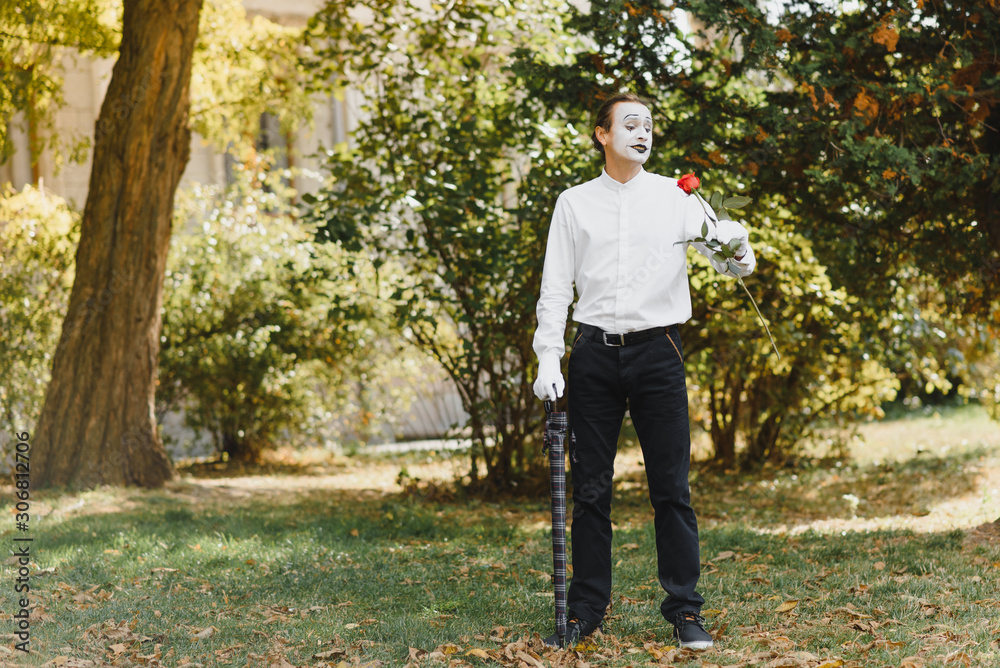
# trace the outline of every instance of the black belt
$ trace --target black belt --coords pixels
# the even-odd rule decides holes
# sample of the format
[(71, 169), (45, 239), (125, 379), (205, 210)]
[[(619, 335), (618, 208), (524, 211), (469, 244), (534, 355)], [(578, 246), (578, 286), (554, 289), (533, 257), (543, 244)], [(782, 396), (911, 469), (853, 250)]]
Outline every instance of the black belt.
[(676, 329), (676, 324), (664, 327), (656, 327), (644, 330), (624, 333), (615, 333), (607, 332), (591, 325), (581, 324), (579, 328), (580, 335), (608, 346), (615, 347), (620, 347), (642, 342), (657, 337), (666, 335), (672, 329)]

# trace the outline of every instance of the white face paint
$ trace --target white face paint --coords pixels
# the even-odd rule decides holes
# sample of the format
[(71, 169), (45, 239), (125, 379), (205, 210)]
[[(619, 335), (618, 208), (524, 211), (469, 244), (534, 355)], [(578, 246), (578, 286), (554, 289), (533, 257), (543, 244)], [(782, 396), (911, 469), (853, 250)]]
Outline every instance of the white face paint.
[(642, 164), (649, 158), (652, 145), (652, 118), (649, 110), (644, 104), (633, 102), (619, 102), (614, 109), (614, 117), (610, 130), (599, 134), (599, 140), (603, 136), (606, 159), (610, 161), (623, 161)]

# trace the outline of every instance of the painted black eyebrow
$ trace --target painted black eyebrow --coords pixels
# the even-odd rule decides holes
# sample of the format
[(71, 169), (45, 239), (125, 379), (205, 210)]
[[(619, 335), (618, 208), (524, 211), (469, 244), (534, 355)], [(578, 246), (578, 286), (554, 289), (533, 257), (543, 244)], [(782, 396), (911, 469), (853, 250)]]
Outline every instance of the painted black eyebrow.
[[(622, 120), (626, 120), (632, 117), (640, 118), (639, 114), (627, 114)], [(651, 120), (651, 117), (648, 116), (644, 118), (647, 120)]]

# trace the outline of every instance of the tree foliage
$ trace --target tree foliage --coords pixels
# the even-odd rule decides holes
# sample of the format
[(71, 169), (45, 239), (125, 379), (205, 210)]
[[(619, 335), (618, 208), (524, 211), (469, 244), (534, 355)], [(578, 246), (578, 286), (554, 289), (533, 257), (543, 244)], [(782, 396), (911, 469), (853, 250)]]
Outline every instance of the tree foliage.
[[(947, 390), (954, 382), (966, 396), (991, 395), (995, 384), (979, 370), (993, 365), (997, 351), (993, 344), (1000, 321), (1000, 246), (998, 161), (1000, 157), (997, 42), (1000, 35), (997, 8), (969, 2), (911, 3), (864, 2), (841, 12), (819, 1), (787, 5), (767, 22), (762, 16), (742, 40), (772, 41), (778, 48), (762, 64), (770, 85), (740, 88), (732, 125), (740, 130), (720, 148), (720, 155), (734, 175), (764, 192), (780, 195), (835, 283), (856, 296), (869, 354), (894, 370), (907, 390), (914, 387)], [(733, 63), (719, 58), (715, 67), (721, 76), (746, 70), (739, 49), (732, 50)]]
[[(329, 40), (344, 57), (346, 78), (372, 102), (356, 136), (357, 150), (332, 160), (333, 183), (314, 211), (334, 239), (375, 250), (376, 257), (400, 257), (411, 278), (400, 291), (400, 322), (446, 366), (462, 392), (491, 474), (523, 466), (529, 460), (505, 445), (528, 438), (533, 426), (505, 438), (509, 417), (532, 400), (526, 384), (535, 363), (529, 349), (540, 260), (553, 198), (565, 188), (593, 177), (600, 166), (587, 141), (594, 111), (603, 98), (626, 87), (654, 100), (656, 149), (647, 168), (666, 175), (698, 170), (715, 187), (767, 202), (749, 225), (762, 251), (758, 271), (751, 281), (789, 359), (778, 364), (754, 338), (760, 332), (749, 305), (720, 278), (696, 275), (696, 308), (690, 332), (692, 372), (720, 463), (735, 464), (737, 439), (744, 444), (743, 465), (791, 456), (815, 426), (875, 412), (896, 384), (882, 363), (889, 346), (872, 338), (885, 307), (844, 279), (843, 258), (821, 257), (814, 221), (800, 222), (803, 206), (786, 188), (757, 192), (753, 169), (742, 156), (768, 137), (757, 115), (784, 114), (761, 97), (764, 77), (780, 63), (783, 34), (772, 28), (760, 11), (737, 2), (688, 3), (692, 16), (705, 22), (702, 33), (683, 34), (675, 16), (659, 3), (615, 1), (581, 12), (571, 9), (558, 49), (541, 48), (509, 27), (522, 25), (507, 16), (509, 50), (489, 50), (492, 9), (465, 3), (423, 14), (410, 8), (405, 21), (380, 5), (373, 24), (362, 27), (330, 6), (310, 34)], [(491, 69), (509, 52), (508, 69)], [(825, 262), (840, 260), (837, 271), (827, 271)], [(517, 205), (511, 207), (509, 193), (517, 188)], [(375, 183), (376, 196), (359, 196)], [(488, 446), (491, 429), (496, 429), (496, 446)]]
[(302, 28), (282, 25), (260, 15), (249, 18), (241, 0), (207, 0), (201, 17), (192, 76), (191, 111), (192, 129), (211, 142), (220, 150), (230, 150), (238, 157), (253, 145), (261, 130), (260, 119), (265, 112), (276, 118), (284, 131), (309, 126), (315, 104), (306, 85), (298, 51), (302, 36)]
[[(59, 327), (66, 309), (73, 278), (73, 256), (79, 232), (79, 215), (73, 212), (62, 199), (26, 185), (22, 191), (6, 190), (0, 198), (0, 329), (4, 334), (0, 339), (0, 414), (7, 423), (13, 425), (34, 424), (40, 410), (59, 333)], [(105, 305), (107, 295), (100, 295), (91, 306), (92, 315)]]
[[(310, 45), (318, 60), (314, 66), (320, 77), (336, 74), (364, 96), (366, 103), (351, 150), (330, 156), (331, 183), (320, 198), (308, 200), (328, 239), (366, 251), (376, 266), (395, 261), (407, 273), (393, 294), (398, 324), (417, 345), (440, 361), (460, 392), (474, 443), (470, 474), (477, 481), (479, 461), (486, 466), (486, 482), (495, 489), (516, 485), (541, 464), (535, 448), (541, 409), (532, 394), (534, 308), (548, 221), (558, 191), (544, 188), (553, 175), (572, 171), (583, 155), (575, 129), (549, 125), (525, 112), (523, 84), (512, 71), (512, 45), (520, 45), (551, 61), (560, 51), (556, 17), (541, 3), (510, 4), (467, 0), (424, 9), (402, 2), (328, 3), (309, 26)], [(334, 62), (340, 70), (323, 69)]]
[(120, 9), (113, 2), (102, 0), (66, 0), (58, 2), (46, 2), (42, 0), (20, 0), (0, 3), (0, 118), (4, 119), (0, 126), (0, 162), (9, 158), (13, 150), (9, 134), (17, 112), (24, 112), (22, 122), (29, 137), (31, 155), (36, 159), (45, 148), (54, 150), (58, 161), (62, 155), (62, 149), (69, 148), (71, 157), (79, 157), (90, 141), (82, 137), (68, 137), (55, 132), (54, 113), (65, 104), (62, 88), (61, 64), (64, 55), (75, 52), (85, 56), (108, 56), (116, 51), (119, 39)]
[[(969, 349), (989, 336), (989, 323), (975, 321), (997, 307), (988, 284), (996, 280), (991, 241), (983, 222), (997, 209), (981, 205), (997, 187), (988, 110), (995, 109), (995, 23), (973, 22), (977, 10), (965, 3), (899, 8), (898, 3), (861, 3), (858, 9), (835, 12), (821, 2), (784, 5), (769, 17), (761, 7), (732, 0), (692, 0), (677, 5), (686, 11), (694, 32), (684, 34), (678, 21), (661, 2), (623, 0), (572, 13), (568, 26), (586, 38), (590, 48), (576, 54), (575, 63), (556, 66), (528, 61), (526, 70), (536, 81), (540, 104), (586, 120), (586, 108), (614, 90), (631, 89), (654, 100), (656, 147), (648, 168), (659, 173), (698, 172), (712, 188), (747, 194), (758, 201), (746, 209), (753, 241), (766, 242), (756, 274), (747, 283), (760, 286), (765, 314), (771, 315), (772, 328), (809, 337), (813, 351), (799, 358), (797, 367), (771, 364), (748, 350), (747, 358), (731, 369), (717, 360), (735, 361), (730, 344), (754, 333), (732, 323), (713, 322), (700, 340), (702, 360), (693, 372), (707, 406), (726, 409), (704, 420), (714, 427), (716, 454), (724, 463), (733, 460), (733, 437), (740, 435), (746, 446), (744, 463), (778, 457), (807, 432), (802, 427), (842, 414), (851, 404), (847, 396), (817, 413), (838, 385), (830, 379), (864, 380), (856, 365), (880, 363), (902, 377), (943, 387), (949, 382), (943, 369), (975, 382), (974, 366), (968, 360), (985, 357), (981, 349)], [(864, 414), (877, 407), (885, 372), (873, 372), (866, 382), (845, 384), (855, 388), (854, 407)], [(693, 324), (719, 320), (711, 291), (697, 296)], [(784, 253), (802, 256), (795, 250), (802, 246), (828, 278), (818, 283), (809, 273), (818, 270), (785, 263)], [(784, 436), (766, 446), (760, 421), (786, 415)], [(937, 308), (934, 327), (927, 327), (928, 289)], [(924, 295), (920, 308), (914, 308), (910, 295)], [(750, 421), (733, 418), (737, 409)], [(939, 333), (949, 340), (943, 352)]]
[[(207, 0), (201, 15), (191, 86), (191, 128), (220, 149), (246, 150), (260, 131), (260, 116), (266, 112), (277, 118), (286, 131), (311, 122), (313, 102), (304, 83), (298, 51), (302, 29), (279, 24), (260, 15), (249, 18), (241, 0)], [(121, 2), (109, 0), (70, 0), (55, 2), (28, 1), (0, 3), (0, 118), (15, 119), (18, 112), (23, 112), (22, 122), (28, 132), (32, 157), (52, 149), (58, 165), (66, 157), (80, 162), (93, 145), (92, 137), (67, 135), (54, 125), (56, 111), (65, 104), (62, 73), (64, 58), (72, 56), (87, 58), (115, 56), (121, 37)], [(114, 115), (96, 128), (97, 134), (112, 129), (114, 121), (126, 118), (147, 86), (115, 101)], [(13, 148), (9, 135), (10, 124), (0, 124), (0, 162), (10, 157)]]
[(934, 277), (954, 309), (986, 316), (996, 309), (1000, 286), (1000, 57), (1000, 7), (963, 0), (892, 2), (874, 0), (847, 11), (833, 11), (824, 3), (812, 1), (787, 6), (779, 19), (776, 76), (782, 84), (757, 93), (762, 113), (758, 130), (747, 134), (751, 150), (762, 150), (762, 160), (744, 162), (742, 172), (770, 192), (783, 192), (809, 227), (839, 282), (850, 283), (872, 295), (888, 296), (890, 281), (904, 266)]

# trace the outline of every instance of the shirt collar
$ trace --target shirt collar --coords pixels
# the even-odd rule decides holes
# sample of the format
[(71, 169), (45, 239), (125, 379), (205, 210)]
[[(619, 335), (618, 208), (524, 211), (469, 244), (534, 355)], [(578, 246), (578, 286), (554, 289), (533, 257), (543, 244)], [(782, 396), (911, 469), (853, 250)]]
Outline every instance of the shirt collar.
[(644, 169), (640, 165), (640, 171), (631, 179), (625, 183), (620, 183), (609, 175), (603, 167), (599, 178), (602, 184), (615, 192), (636, 188), (646, 174)]

